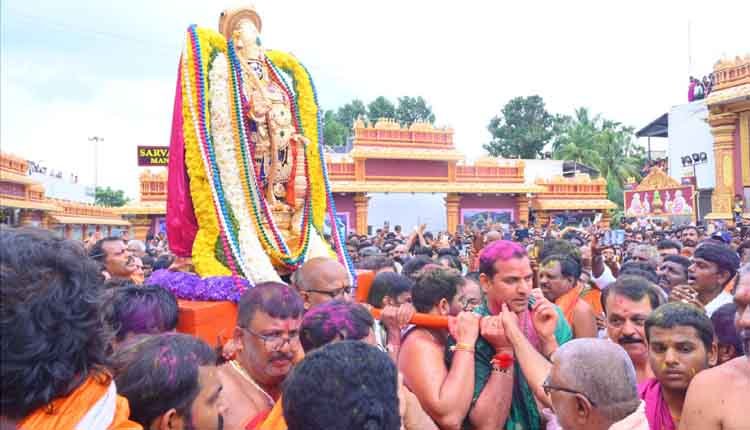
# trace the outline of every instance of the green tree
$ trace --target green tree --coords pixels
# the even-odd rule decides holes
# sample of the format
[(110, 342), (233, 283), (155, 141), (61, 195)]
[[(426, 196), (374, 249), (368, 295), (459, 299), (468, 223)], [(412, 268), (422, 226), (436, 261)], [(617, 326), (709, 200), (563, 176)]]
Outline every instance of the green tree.
[(359, 99), (355, 99), (339, 108), (336, 113), (336, 119), (347, 128), (348, 134), (351, 131), (354, 121), (360, 117), (367, 117), (367, 110), (363, 102)]
[(329, 110), (324, 113), (324, 128), (323, 132), (324, 136), (324, 141), (326, 145), (331, 147), (344, 146), (348, 137), (350, 132), (348, 128), (338, 120), (336, 115), (333, 111)]
[(383, 118), (396, 119), (396, 107), (392, 102), (383, 96), (379, 96), (367, 106), (367, 117), (371, 123), (375, 123), (378, 119)]
[(601, 176), (607, 180), (607, 186), (608, 198), (622, 206), (624, 185), (628, 178), (633, 177), (638, 178), (640, 169), (644, 162), (645, 156), (643, 148), (635, 144), (633, 137), (634, 128), (624, 126), (620, 123), (602, 118), (601, 115), (592, 116), (586, 108), (578, 108), (573, 118), (569, 118), (561, 124), (553, 143), (553, 155), (555, 159), (575, 161), (588, 165), (598, 170)]
[(398, 98), (398, 105), (396, 111), (396, 118), (398, 122), (405, 126), (409, 126), (415, 122), (420, 121), (427, 122), (432, 124), (435, 120), (435, 116), (432, 111), (431, 106), (427, 105), (426, 101), (421, 96), (415, 97), (404, 96)]
[(128, 203), (129, 199), (125, 197), (123, 190), (114, 190), (109, 186), (105, 188), (97, 187), (95, 193), (95, 204), (100, 205), (111, 207), (119, 207), (123, 206)]
[(517, 97), (509, 101), (503, 108), (500, 115), (491, 119), (488, 129), (492, 136), (492, 140), (483, 146), (492, 156), (498, 156), (506, 158), (519, 158), (533, 159), (539, 157), (543, 149), (553, 137), (554, 133), (555, 117), (546, 110), (542, 97), (535, 95), (528, 97)]

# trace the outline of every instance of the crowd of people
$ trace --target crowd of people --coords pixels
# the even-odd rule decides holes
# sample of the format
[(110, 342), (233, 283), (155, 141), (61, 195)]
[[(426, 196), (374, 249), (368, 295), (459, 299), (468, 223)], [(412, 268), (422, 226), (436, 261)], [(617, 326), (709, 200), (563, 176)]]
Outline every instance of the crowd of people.
[(346, 245), (359, 270), (375, 272), (370, 287), (353, 284), (347, 269), (335, 259), (311, 258), (279, 283), (260, 283), (239, 298), (236, 326), (229, 341), (212, 345), (190, 335), (175, 332), (180, 311), (174, 294), (149, 279), (158, 270), (191, 271), (190, 262), (171, 255), (163, 235), (139, 241), (127, 237), (93, 237), (85, 242), (61, 239), (46, 230), (3, 228), (0, 232), (2, 378), (0, 429), (312, 429), (422, 430), (437, 429), (665, 429), (701, 430), (750, 428), (750, 416), (743, 409), (750, 384), (750, 245), (745, 228), (721, 225), (670, 227), (636, 222), (617, 226), (624, 230), (624, 242), (611, 241), (611, 230), (595, 225), (586, 228), (520, 225), (459, 226), (459, 232), (431, 234), (423, 224), (409, 233), (386, 225), (372, 236), (350, 234)]

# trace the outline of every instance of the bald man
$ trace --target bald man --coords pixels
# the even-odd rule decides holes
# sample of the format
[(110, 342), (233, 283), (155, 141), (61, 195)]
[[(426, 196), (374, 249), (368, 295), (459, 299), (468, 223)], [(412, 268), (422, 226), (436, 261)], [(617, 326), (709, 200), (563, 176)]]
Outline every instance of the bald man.
[(545, 393), (549, 396), (560, 426), (567, 430), (648, 430), (649, 426), (646, 417), (643, 403), (638, 396), (635, 370), (627, 353), (618, 345), (607, 340), (591, 338), (574, 339), (563, 345), (553, 354), (551, 371), (543, 386)]
[(333, 259), (318, 257), (309, 260), (302, 265), (294, 274), (292, 281), (294, 287), (300, 294), (304, 301), (305, 311), (316, 305), (324, 303), (336, 299), (341, 299), (347, 301), (352, 300), (352, 286), (350, 282), (349, 275), (345, 267)]

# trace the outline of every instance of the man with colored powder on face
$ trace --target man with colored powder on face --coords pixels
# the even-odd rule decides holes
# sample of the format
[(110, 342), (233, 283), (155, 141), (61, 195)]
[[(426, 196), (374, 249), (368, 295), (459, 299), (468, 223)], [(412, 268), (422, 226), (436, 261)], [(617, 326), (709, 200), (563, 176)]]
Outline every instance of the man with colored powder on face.
[(237, 349), (236, 359), (218, 367), (227, 403), (233, 408), (224, 417), (228, 429), (254, 429), (263, 419), (278, 400), (281, 392), (281, 384), (296, 362), (302, 358), (303, 354), (299, 339), (300, 327), (304, 311), (302, 299), (293, 289), (283, 284), (270, 282), (260, 284), (246, 291), (241, 298), (238, 307), (237, 326), (234, 331), (234, 344)]
[(545, 297), (559, 307), (562, 311), (566, 320), (571, 327), (575, 338), (588, 337), (597, 337), (596, 318), (590, 305), (580, 298), (583, 286), (579, 284), (580, 272), (580, 265), (571, 257), (563, 255), (554, 255), (544, 259), (540, 265), (539, 280), (539, 286)]
[(750, 415), (747, 410), (747, 397), (750, 384), (750, 265), (746, 264), (740, 269), (738, 285), (734, 298), (736, 308), (735, 323), (744, 351), (743, 355), (711, 369), (702, 372), (693, 379), (688, 389), (679, 430), (715, 430), (746, 429), (750, 428)]
[(155, 430), (189, 429), (202, 430), (224, 430), (224, 418), (227, 408), (222, 395), (222, 385), (217, 373), (215, 352), (203, 341), (186, 334), (166, 333), (130, 340), (114, 357), (115, 380), (119, 392), (129, 400), (131, 411), (131, 418), (142, 425), (144, 429)]
[(352, 300), (352, 287), (348, 272), (345, 267), (333, 259), (318, 257), (307, 261), (294, 273), (292, 283), (294, 287), (302, 298), (304, 303), (304, 309), (308, 310), (313, 306), (327, 302), (335, 299)]
[[(517, 430), (537, 429), (540, 425), (540, 415), (535, 398), (549, 402), (543, 391), (542, 384), (550, 369), (548, 358), (559, 346), (572, 339), (572, 332), (560, 309), (546, 299), (540, 290), (532, 291), (533, 273), (526, 250), (518, 243), (502, 240), (494, 242), (485, 248), (480, 255), (480, 282), (485, 294), (485, 301), (473, 311), (481, 316), (500, 316), (502, 332), (510, 345), (498, 344), (499, 348), (482, 337), (476, 342), (474, 400), (478, 398), (493, 373), (504, 369), (493, 370), (493, 360), (497, 354), (513, 359), (516, 363), (510, 370), (513, 374), (513, 393), (510, 413), (505, 423), (505, 428)], [(508, 353), (507, 346), (512, 346), (512, 353)]]
[(639, 384), (639, 397), (645, 401), (647, 418), (652, 430), (675, 430), (679, 424), (688, 387), (692, 379), (700, 372), (716, 364), (716, 347), (713, 342), (714, 334), (711, 322), (699, 308), (685, 303), (675, 302), (666, 304), (656, 309), (645, 322), (645, 331), (649, 347), (649, 362), (655, 376)]
[(605, 312), (607, 338), (623, 347), (630, 358), (636, 371), (637, 381), (640, 383), (654, 376), (648, 360), (649, 356), (644, 327), (646, 320), (653, 310), (661, 304), (660, 296), (657, 292), (657, 287), (642, 277), (633, 275), (623, 275), (613, 284), (603, 291), (602, 302)]

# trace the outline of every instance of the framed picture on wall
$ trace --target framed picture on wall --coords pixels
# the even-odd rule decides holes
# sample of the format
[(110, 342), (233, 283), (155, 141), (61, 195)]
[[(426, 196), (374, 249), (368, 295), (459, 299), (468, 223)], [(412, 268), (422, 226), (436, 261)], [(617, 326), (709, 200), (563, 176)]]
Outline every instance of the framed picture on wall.
[(513, 220), (513, 209), (461, 209), (461, 223), (466, 226), (470, 226), (477, 229), (482, 230), (496, 224), (509, 225)]

